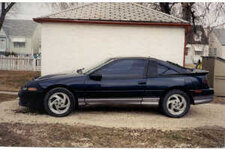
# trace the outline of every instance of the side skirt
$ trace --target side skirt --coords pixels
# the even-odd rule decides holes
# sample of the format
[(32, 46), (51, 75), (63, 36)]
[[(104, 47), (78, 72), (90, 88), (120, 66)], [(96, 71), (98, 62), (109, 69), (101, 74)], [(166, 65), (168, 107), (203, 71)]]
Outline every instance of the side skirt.
[(83, 105), (100, 104), (134, 104), (151, 105), (158, 105), (159, 103), (160, 98), (156, 97), (152, 97), (154, 98), (79, 98), (78, 101), (79, 105)]
[(143, 98), (142, 102), (141, 103), (141, 104), (146, 105), (158, 105), (160, 100), (160, 98), (156, 97), (152, 98)]

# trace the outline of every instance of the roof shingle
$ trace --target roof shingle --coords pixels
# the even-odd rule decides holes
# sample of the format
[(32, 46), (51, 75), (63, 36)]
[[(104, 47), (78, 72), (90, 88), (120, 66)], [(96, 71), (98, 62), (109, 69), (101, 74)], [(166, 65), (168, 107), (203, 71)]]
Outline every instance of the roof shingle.
[(84, 20), (97, 21), (101, 21), (132, 22), (144, 22), (165, 23), (175, 23), (188, 24), (188, 22), (179, 18), (174, 17), (174, 16), (163, 13), (146, 7), (135, 3), (131, 3), (105, 2), (97, 2), (95, 3), (87, 3), (74, 8), (63, 11), (61, 11), (57, 13), (51, 14), (47, 16), (41, 17), (39, 19), (43, 18), (48, 19), (53, 19), (74, 20)]
[(3, 30), (5, 31), (6, 35), (13, 36), (19, 36), (30, 37), (32, 36), (37, 25), (38, 24), (31, 20), (5, 20), (3, 24)]

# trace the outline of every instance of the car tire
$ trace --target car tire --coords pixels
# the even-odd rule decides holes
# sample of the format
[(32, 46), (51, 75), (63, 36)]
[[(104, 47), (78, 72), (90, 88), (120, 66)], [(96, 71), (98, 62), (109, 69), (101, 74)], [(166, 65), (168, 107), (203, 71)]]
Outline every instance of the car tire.
[(68, 115), (73, 111), (75, 104), (75, 99), (73, 95), (70, 91), (65, 88), (55, 88), (51, 90), (46, 94), (46, 95), (44, 99), (44, 106), (45, 110), (49, 115), (57, 117), (63, 117)]
[(190, 99), (188, 95), (184, 92), (180, 90), (171, 90), (163, 97), (160, 105), (161, 109), (162, 112), (167, 116), (174, 118), (178, 118), (182, 117), (187, 114), (190, 108)]

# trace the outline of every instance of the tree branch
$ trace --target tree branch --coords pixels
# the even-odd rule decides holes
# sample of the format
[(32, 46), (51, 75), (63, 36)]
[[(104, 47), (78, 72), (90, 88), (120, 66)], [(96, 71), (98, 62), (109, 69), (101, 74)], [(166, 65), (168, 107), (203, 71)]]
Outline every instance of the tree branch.
[(5, 10), (6, 13), (10, 10), (15, 3), (16, 2), (13, 2), (9, 4)]
[(3, 23), (5, 19), (5, 17), (8, 12), (12, 7), (15, 3), (14, 2), (10, 3), (9, 2), (9, 6), (8, 4), (6, 8), (5, 9), (6, 3), (4, 2), (1, 3), (1, 8), (0, 21), (0, 30), (1, 30)]

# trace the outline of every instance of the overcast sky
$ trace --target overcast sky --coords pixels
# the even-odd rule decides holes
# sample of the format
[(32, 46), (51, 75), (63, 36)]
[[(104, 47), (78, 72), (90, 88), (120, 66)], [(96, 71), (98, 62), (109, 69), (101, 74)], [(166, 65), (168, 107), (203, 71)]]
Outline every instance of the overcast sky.
[(47, 15), (51, 13), (51, 9), (50, 9), (49, 5), (46, 5), (49, 3), (33, 3), (29, 2), (31, 3), (17, 3), (13, 6), (13, 10), (12, 8), (7, 16), (7, 19), (26, 19), (31, 20), (33, 18), (42, 16)]

